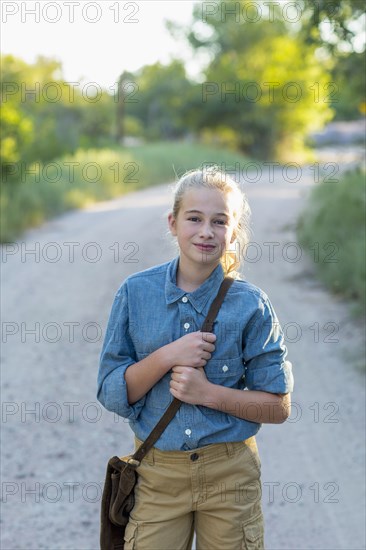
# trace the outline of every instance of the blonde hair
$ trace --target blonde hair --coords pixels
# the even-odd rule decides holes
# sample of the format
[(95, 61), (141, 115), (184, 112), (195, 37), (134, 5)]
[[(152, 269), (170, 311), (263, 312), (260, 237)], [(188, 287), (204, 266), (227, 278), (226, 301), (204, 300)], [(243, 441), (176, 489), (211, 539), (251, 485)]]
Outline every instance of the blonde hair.
[(248, 245), (251, 231), (249, 226), (251, 211), (245, 194), (239, 187), (233, 178), (215, 166), (211, 166), (203, 169), (196, 169), (185, 173), (173, 187), (174, 199), (172, 214), (176, 220), (181, 207), (184, 194), (187, 190), (194, 188), (201, 188), (216, 189), (220, 191), (225, 195), (232, 194), (235, 204), (234, 213), (235, 220), (234, 231), (235, 239), (234, 243), (236, 251), (226, 250), (220, 259), (225, 276), (229, 276), (235, 279), (240, 278), (239, 268), (241, 263), (241, 258), (247, 245)]

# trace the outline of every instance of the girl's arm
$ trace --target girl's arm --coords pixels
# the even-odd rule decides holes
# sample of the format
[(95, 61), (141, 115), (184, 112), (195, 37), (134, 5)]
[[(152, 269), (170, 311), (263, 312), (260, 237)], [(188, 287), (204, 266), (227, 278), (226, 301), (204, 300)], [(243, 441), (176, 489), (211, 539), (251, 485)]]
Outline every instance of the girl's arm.
[(291, 404), (290, 393), (293, 388), (292, 366), (290, 362), (286, 361), (287, 349), (284, 343), (284, 336), (273, 308), (268, 298), (262, 294), (258, 303), (256, 311), (248, 323), (243, 334), (243, 372), (248, 390), (232, 388), (213, 383), (207, 379), (204, 369), (190, 369), (181, 365), (174, 367), (170, 386), (170, 390), (173, 396), (187, 403), (206, 406), (249, 421), (260, 423), (282, 423), (289, 417)]
[(133, 404), (143, 397), (174, 365), (174, 360), (169, 352), (169, 344), (158, 349), (142, 360), (129, 366), (125, 372), (125, 377), (127, 388), (128, 404)]
[(244, 391), (225, 387), (219, 385), (211, 384), (209, 395), (209, 399), (205, 406), (228, 413), (243, 419), (259, 423), (269, 423), (280, 424), (287, 420), (291, 412), (291, 400), (290, 393), (284, 394), (273, 394), (268, 392), (249, 390)]
[(263, 391), (233, 389), (209, 382), (203, 368), (195, 369), (177, 365), (173, 370), (172, 379), (170, 385), (170, 390), (173, 396), (187, 403), (205, 406), (212, 409), (218, 410), (249, 421), (260, 423), (282, 423), (289, 417), (291, 410), (291, 402), (290, 393), (284, 394), (276, 394)]
[(129, 309), (127, 287), (126, 281), (121, 286), (116, 294), (112, 307), (101, 352), (97, 383), (97, 399), (106, 409), (124, 418), (137, 419), (145, 403), (144, 397), (147, 393), (174, 365), (181, 364), (200, 367), (206, 364), (215, 348), (214, 342), (217, 338), (214, 334), (197, 331), (183, 336), (177, 340), (158, 349), (140, 361), (138, 359), (134, 344), (129, 329)]
[(201, 367), (206, 364), (215, 348), (214, 343), (216, 334), (197, 331), (188, 334), (160, 348), (142, 360), (129, 366), (125, 372), (125, 376), (129, 404), (133, 404), (144, 396), (171, 368), (178, 364), (191, 365), (197, 368)]

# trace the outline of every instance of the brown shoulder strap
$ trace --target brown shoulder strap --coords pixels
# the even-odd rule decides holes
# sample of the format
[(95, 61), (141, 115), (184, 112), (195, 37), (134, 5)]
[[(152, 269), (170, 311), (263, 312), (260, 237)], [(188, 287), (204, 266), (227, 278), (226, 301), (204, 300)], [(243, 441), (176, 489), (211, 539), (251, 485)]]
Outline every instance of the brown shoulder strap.
[[(172, 402), (144, 442), (143, 442), (130, 459), (132, 465), (136, 461), (135, 466), (138, 466), (147, 453), (158, 439), (175, 415), (182, 403), (183, 402), (175, 398), (174, 398)], [(221, 285), (218, 293), (211, 305), (207, 316), (201, 328), (201, 332), (212, 332), (213, 324), (226, 294), (234, 280), (230, 277), (225, 277)]]

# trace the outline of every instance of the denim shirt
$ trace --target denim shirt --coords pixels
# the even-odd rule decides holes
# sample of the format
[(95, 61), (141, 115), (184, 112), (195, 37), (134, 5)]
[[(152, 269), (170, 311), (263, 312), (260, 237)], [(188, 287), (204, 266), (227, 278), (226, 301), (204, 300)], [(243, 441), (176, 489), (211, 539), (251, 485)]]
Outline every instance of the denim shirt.
[[(158, 421), (173, 398), (169, 390), (171, 371), (167, 373), (139, 400), (132, 405), (128, 403), (125, 376), (126, 368), (143, 359), (159, 348), (191, 332), (200, 330), (213, 300), (225, 275), (220, 263), (201, 286), (192, 292), (187, 292), (176, 286), (176, 273), (179, 260), (179, 255), (173, 260), (131, 275), (122, 283), (115, 296), (101, 352), (97, 386), (97, 399), (108, 410), (128, 419), (132, 430), (140, 440), (144, 440)], [(237, 389), (259, 390), (272, 393), (287, 393), (293, 391), (292, 364), (286, 360), (287, 352), (282, 331), (273, 308), (266, 294), (253, 284), (237, 279), (230, 287), (213, 326), (213, 331), (216, 335), (215, 350), (204, 368), (206, 376), (210, 382)], [(207, 407), (183, 403), (176, 415), (160, 437), (155, 446), (162, 450), (189, 450), (213, 443), (241, 441), (257, 433), (262, 424), (235, 417), (230, 411), (222, 412)]]

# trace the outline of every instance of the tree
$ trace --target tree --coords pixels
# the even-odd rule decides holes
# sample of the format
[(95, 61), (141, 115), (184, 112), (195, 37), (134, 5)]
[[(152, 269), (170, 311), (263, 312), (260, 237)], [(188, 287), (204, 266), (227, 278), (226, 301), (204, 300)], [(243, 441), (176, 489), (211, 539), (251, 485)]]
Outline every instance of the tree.
[(2, 104), (1, 114), (2, 118), (1, 127), (0, 143), (1, 151), (1, 172), (3, 180), (7, 180), (9, 175), (15, 171), (11, 166), (20, 161), (22, 149), (28, 145), (31, 140), (31, 135), (33, 128), (32, 121), (28, 118), (23, 117), (16, 105), (10, 103)]
[(163, 65), (159, 62), (152, 65), (145, 66), (139, 71), (133, 75), (129, 92), (126, 96), (124, 106), (126, 115), (136, 118), (143, 126), (145, 136), (149, 139), (174, 139), (184, 136), (189, 130), (186, 118), (194, 87), (187, 77), (183, 63), (175, 60), (168, 65)]
[[(194, 49), (204, 49), (211, 54), (211, 59), (205, 71), (205, 81), (202, 86), (201, 109), (196, 108), (196, 129), (202, 133), (208, 130), (234, 135), (237, 148), (258, 158), (282, 158), (286, 155), (303, 151), (306, 134), (320, 128), (334, 116), (327, 99), (331, 64), (321, 63), (315, 56), (315, 46), (305, 44), (301, 37), (288, 33), (286, 22), (280, 19), (278, 8), (274, 10), (275, 18), (271, 21), (263, 15), (255, 24), (242, 17), (222, 17), (220, 10), (206, 16), (203, 26), (201, 9), (197, 5), (193, 15), (193, 23), (187, 31), (187, 36)], [(234, 13), (239, 2), (221, 2), (225, 7), (225, 13)], [(252, 3), (245, 0), (240, 0), (241, 12)]]
[(3, 122), (2, 127), (2, 161), (8, 175), (10, 168), (8, 163), (21, 162), (29, 163), (36, 162), (48, 162), (69, 153), (74, 153), (78, 147), (98, 146), (111, 139), (114, 114), (113, 98), (105, 91), (96, 90), (91, 93), (82, 92), (78, 87), (74, 88), (62, 78), (62, 65), (57, 61), (40, 56), (33, 65), (9, 55), (1, 58), (1, 97)]
[(115, 126), (116, 128), (115, 137), (117, 143), (122, 143), (125, 136), (125, 113), (126, 101), (128, 101), (129, 94), (136, 87), (135, 78), (133, 74), (125, 70), (120, 76), (118, 80), (118, 87), (116, 97), (117, 100), (116, 105), (116, 122)]
[(1, 175), (3, 181), (7, 181), (11, 174), (16, 172), (13, 165), (21, 160), (22, 152), (32, 141), (33, 124), (31, 119), (23, 115), (20, 106), (20, 89), (17, 77), (25, 67), (24, 63), (9, 55), (2, 58), (1, 69), (1, 125), (0, 145), (1, 151)]
[(302, 22), (301, 34), (307, 43), (313, 44), (319, 47), (330, 56), (334, 64), (332, 71), (332, 79), (337, 88), (337, 94), (331, 104), (336, 114), (336, 119), (355, 119), (366, 113), (365, 86), (365, 5), (364, 0), (339, 0), (330, 2), (326, 0), (302, 0), (302, 7), (304, 11)]
[[(303, 12), (301, 32), (308, 43), (313, 43), (324, 47), (334, 54), (339, 50), (345, 49), (349, 51), (357, 50), (360, 52), (365, 50), (365, 5), (364, 0), (334, 0), (331, 2), (328, 0), (301, 0)], [(360, 42), (356, 47), (356, 38), (363, 38), (363, 46)]]
[(332, 79), (336, 85), (338, 92), (336, 100), (332, 105), (336, 113), (336, 120), (348, 120), (357, 119), (366, 114), (366, 105), (365, 92), (366, 86), (365, 57), (363, 53), (352, 52), (348, 54), (339, 55), (335, 66), (332, 71)]

